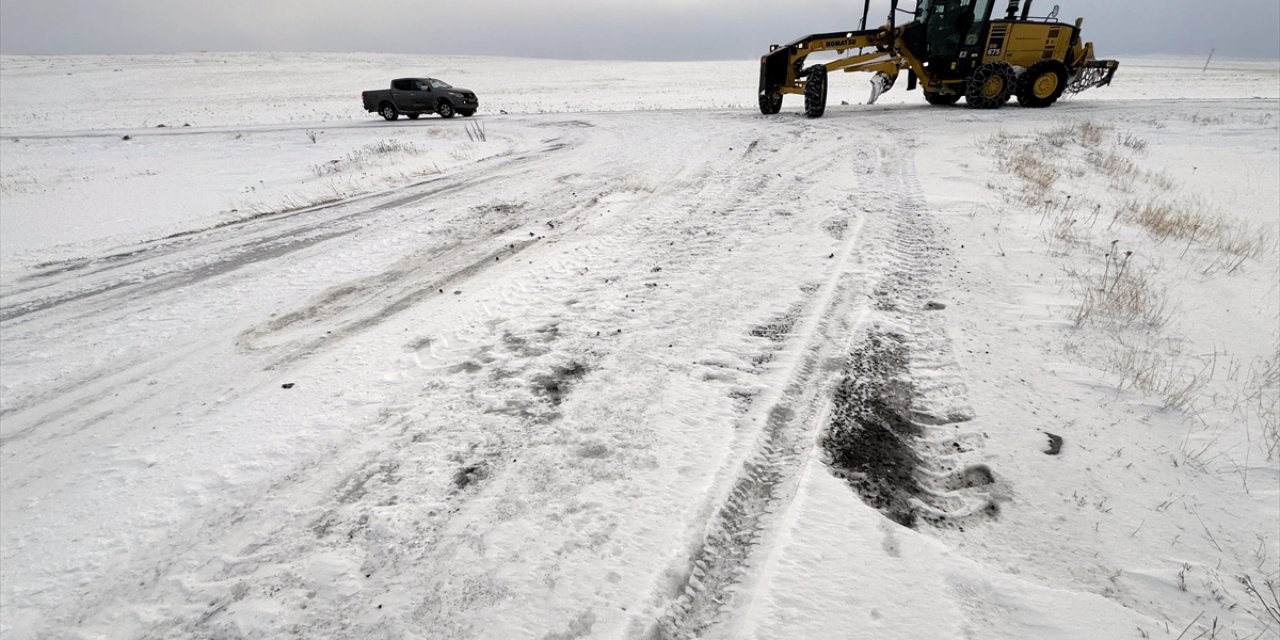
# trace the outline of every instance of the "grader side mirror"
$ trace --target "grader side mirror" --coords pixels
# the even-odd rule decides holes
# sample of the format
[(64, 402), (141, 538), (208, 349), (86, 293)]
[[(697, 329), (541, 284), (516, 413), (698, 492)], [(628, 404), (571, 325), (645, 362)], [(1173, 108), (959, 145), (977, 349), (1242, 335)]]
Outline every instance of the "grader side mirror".
[(1047, 17), (1048, 20), (1055, 20), (1059, 14), (1060, 6), (1055, 4), (1051, 12)]

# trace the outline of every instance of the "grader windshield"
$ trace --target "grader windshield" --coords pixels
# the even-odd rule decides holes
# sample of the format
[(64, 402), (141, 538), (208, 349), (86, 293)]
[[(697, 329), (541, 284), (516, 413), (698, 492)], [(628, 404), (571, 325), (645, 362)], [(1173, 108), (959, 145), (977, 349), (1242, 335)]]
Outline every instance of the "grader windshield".
[(952, 59), (957, 55), (961, 46), (974, 46), (978, 44), (986, 21), (991, 0), (933, 0), (921, 3), (920, 18), (926, 25), (928, 35), (929, 57), (939, 59)]

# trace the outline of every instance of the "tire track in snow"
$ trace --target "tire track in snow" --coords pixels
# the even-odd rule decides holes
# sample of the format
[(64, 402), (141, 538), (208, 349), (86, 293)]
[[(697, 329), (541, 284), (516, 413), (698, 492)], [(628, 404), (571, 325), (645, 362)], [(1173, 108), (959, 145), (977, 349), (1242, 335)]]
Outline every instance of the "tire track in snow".
[[(548, 147), (509, 158), (504, 162), (370, 196), (227, 226), (180, 240), (146, 244), (121, 256), (77, 261), (57, 267), (47, 278), (36, 276), (33, 287), (5, 294), (0, 316), (7, 339), (14, 345), (62, 334), (78, 339), (101, 331), (100, 327), (123, 327), (146, 311), (190, 302), (190, 291), (209, 291), (209, 283), (234, 277), (221, 285), (230, 289), (272, 279), (271, 265), (358, 233), (376, 233), (397, 223), (392, 217), (370, 218), (371, 210), (395, 211), (389, 205), (410, 206), (424, 197), (464, 196), (479, 186), (496, 181), (521, 180), (543, 163), (554, 163)], [(84, 404), (112, 393), (112, 386), (124, 386), (154, 374), (155, 362), (172, 362), (172, 350), (195, 356), (191, 345), (210, 346), (204, 334), (164, 352), (130, 351), (98, 368), (70, 371), (32, 393), (11, 392), (0, 415), (27, 425), (3, 433), (2, 446), (82, 410)], [(396, 279), (395, 274), (382, 274), (383, 282), (364, 298), (366, 302), (382, 293), (394, 298), (381, 309), (388, 312), (416, 303), (453, 279), (472, 276), (504, 251), (487, 247), (500, 244), (488, 229), (474, 228), (457, 236), (448, 246), (418, 252), (409, 266), (401, 265), (401, 276), (412, 275), (409, 291), (387, 294)], [(342, 331), (324, 334), (281, 355), (255, 354), (264, 370), (282, 364), (376, 324), (387, 313), (348, 320)], [(82, 402), (69, 403), (41, 417), (18, 421), (17, 416), (57, 396), (76, 394)], [(236, 321), (236, 309), (222, 303), (210, 313), (202, 313), (206, 320)], [(99, 415), (63, 431), (69, 434), (98, 420)], [(52, 286), (63, 291), (50, 295), (42, 289)], [(455, 266), (454, 257), (472, 261)], [(525, 224), (539, 212), (526, 212)], [(527, 240), (519, 240), (519, 249), (529, 245)], [(362, 284), (378, 284), (376, 276)]]
[[(942, 317), (928, 304), (936, 294), (936, 254), (941, 251), (927, 214), (909, 150), (913, 144), (909, 139), (875, 151), (876, 159), (862, 152), (855, 163), (873, 167), (874, 180), (862, 193), (877, 205), (870, 221), (852, 234), (845, 246), (844, 262), (857, 247), (880, 260), (869, 273), (856, 275), (842, 269), (823, 287), (828, 293), (808, 328), (800, 333), (806, 345), (780, 398), (767, 409), (766, 425), (755, 447), (707, 527), (707, 533), (688, 568), (686, 580), (648, 637), (663, 640), (680, 640), (710, 636), (734, 637), (733, 612), (751, 606), (753, 571), (794, 494), (794, 479), (807, 456), (820, 453), (814, 445), (832, 418), (832, 394), (862, 358), (878, 356), (866, 339), (890, 325), (911, 349), (903, 364), (921, 380), (914, 394), (904, 399), (921, 431), (921, 492), (909, 500), (931, 523), (963, 525), (968, 518), (992, 512), (990, 493), (981, 492), (990, 471), (981, 465), (960, 468), (968, 452), (980, 447), (980, 434), (958, 433), (958, 425), (970, 418), (962, 376), (952, 356)], [(834, 128), (827, 124), (825, 135), (836, 135)]]
[[(620, 293), (636, 305), (657, 301), (665, 293), (651, 280), (635, 281), (634, 270), (662, 264), (665, 273), (691, 269), (732, 282), (733, 272), (726, 272), (728, 254), (716, 249), (722, 238), (705, 234), (686, 234), (696, 228), (689, 226), (685, 212), (690, 208), (713, 208), (725, 214), (724, 224), (738, 224), (743, 217), (759, 216), (759, 197), (785, 191), (780, 175), (770, 174), (758, 183), (752, 171), (718, 168), (713, 174), (697, 173), (669, 183), (663, 182), (625, 207), (628, 215), (614, 215), (619, 224), (611, 232), (577, 247), (548, 266), (552, 281), (584, 283), (567, 289), (515, 287), (504, 301), (519, 308), (534, 309), (558, 305), (566, 294), (573, 300), (591, 301), (609, 297), (615, 283), (630, 282)], [(538, 488), (529, 486), (527, 467), (521, 472), (501, 461), (527, 458), (517, 437), (492, 458), (497, 461), (482, 490), (488, 503), (539, 495)], [(459, 536), (431, 553), (431, 557), (414, 561), (427, 572), (438, 575), (435, 591), (449, 591), (446, 584), (486, 582), (487, 577), (451, 567), (450, 559), (471, 544), (470, 538)], [(488, 353), (489, 338), (481, 328), (477, 333), (450, 341), (459, 348), (432, 352), (442, 368), (466, 367), (469, 355), (478, 351)], [(594, 326), (628, 326), (628, 336), (633, 318), (615, 306), (595, 304), (582, 309), (579, 320)], [(456, 601), (435, 603), (424, 612), (432, 623), (456, 625)], [(471, 506), (463, 506), (464, 530), (483, 536), (482, 530), (474, 523), (483, 516)], [(796, 169), (811, 169), (820, 161), (806, 160), (796, 164)], [(458, 637), (469, 637), (459, 626)], [(711, 291), (720, 287), (703, 285)], [(700, 186), (689, 193), (690, 185)]]
[[(64, 392), (74, 393), (85, 402), (58, 402), (56, 406), (38, 405), (37, 410), (50, 409), (47, 414), (7, 436), (4, 442), (9, 456), (15, 455), (26, 445), (19, 442), (36, 433), (43, 426), (54, 427), (38, 434), (43, 445), (52, 440), (70, 438), (90, 427), (96, 427), (97, 437), (109, 440), (125, 436), (118, 431), (132, 425), (131, 421), (121, 420), (118, 414), (112, 422), (105, 419), (114, 417), (108, 412), (92, 410), (91, 404), (119, 394), (121, 388), (129, 389), (133, 405), (147, 405), (157, 398), (163, 401), (166, 395), (173, 396), (172, 388), (145, 385), (146, 379), (198, 363), (221, 346), (222, 335), (203, 336), (193, 344), (184, 345), (178, 353), (166, 353), (159, 357), (128, 363), (113, 371), (94, 371), (96, 378), (88, 384), (68, 384), (64, 390), (46, 390), (46, 395)], [(265, 526), (267, 531), (281, 532), (285, 527), (282, 523), (254, 520), (263, 516), (262, 506), (269, 501), (256, 501), (214, 514), (211, 521), (202, 523), (198, 528), (178, 534), (171, 541), (176, 544), (165, 555), (178, 554), (205, 544), (230, 526), (243, 521), (252, 521), (257, 526)], [(288, 477), (267, 488), (268, 495), (300, 491), (305, 495), (323, 483), (324, 474), (331, 471), (334, 459), (346, 452), (330, 451), (328, 455), (304, 464)], [(356, 467), (348, 478), (353, 478), (341, 492), (356, 501), (366, 485), (380, 483), (397, 476), (398, 466), (385, 467), (366, 446), (354, 452), (358, 459), (361, 452), (375, 461), (374, 473), (365, 473), (363, 465), (358, 460), (350, 462)], [(391, 305), (394, 310), (414, 305), (419, 300), (404, 298), (403, 286), (422, 284), (412, 276), (428, 272), (434, 268), (448, 268), (447, 261), (425, 259), (421, 256), (411, 256), (410, 262), (420, 269), (407, 274), (407, 284), (390, 277), (384, 284), (399, 292)], [(235, 379), (225, 391), (221, 384), (215, 384), (216, 393), (223, 394), (214, 404), (219, 404), (235, 399), (235, 392), (261, 388), (264, 378), (271, 375), (242, 370), (229, 372)], [(488, 229), (461, 227), (459, 231), (464, 240), (456, 244), (463, 250), (484, 251), (487, 244), (502, 244)], [(234, 573), (236, 567), (258, 564), (269, 564), (267, 555), (270, 545), (255, 543), (254, 548), (243, 552), (237, 551), (229, 555), (237, 560), (228, 562), (229, 572)], [(176, 569), (172, 558), (154, 558), (154, 563), (137, 582), (142, 590), (157, 588), (156, 577)], [(504, 171), (485, 177), (489, 180), (529, 181), (528, 172), (534, 169), (526, 168), (514, 172)], [(132, 583), (139, 578), (138, 574), (130, 574), (131, 566), (118, 568), (118, 579), (104, 578), (103, 584)], [(469, 190), (486, 180), (473, 181), (458, 184), (462, 192), (457, 197), (478, 197), (478, 202), (484, 202), (485, 192)], [(228, 367), (220, 366), (220, 358), (201, 366), (202, 374), (217, 379), (217, 372), (228, 373)], [(7, 491), (26, 482), (13, 467), (7, 467), (6, 482)], [(37, 314), (28, 318), (35, 324), (46, 324), (59, 320), (68, 323), (63, 316)], [(491, 261), (482, 259), (477, 263), (473, 263), (459, 277), (473, 276), (488, 267)], [(389, 420), (389, 425), (376, 425), (403, 436), (408, 428), (401, 420)], [(557, 158), (550, 156), (538, 160), (544, 172), (555, 173)], [(219, 610), (240, 599), (241, 595), (219, 601), (215, 609)], [(553, 200), (561, 198), (564, 187), (542, 193)], [(420, 195), (399, 198), (401, 206), (411, 205)], [(367, 209), (363, 208), (358, 211), (343, 213), (344, 218), (359, 218)], [(461, 205), (462, 217), (475, 217), (475, 210)], [(367, 322), (347, 333), (373, 327), (378, 322)], [(370, 445), (375, 450), (388, 446), (388, 442), (376, 441)], [(524, 213), (528, 216), (540, 216), (543, 212), (535, 209)], [(94, 309), (83, 312), (86, 317), (92, 317), (101, 310)], [(97, 608), (91, 595), (85, 604), (91, 609)], [(255, 537), (258, 531), (239, 531), (247, 537)], [(307, 221), (308, 225), (323, 226), (327, 221)], [(218, 256), (223, 249), (214, 246), (211, 250)], [(172, 411), (159, 410), (158, 415), (172, 415)], [(267, 231), (275, 233), (277, 225), (270, 225)], [(392, 441), (397, 443), (410, 438), (406, 436)], [(127, 308), (120, 313), (137, 313)], [(270, 223), (259, 220), (254, 226)], [(286, 562), (287, 556), (275, 556)], [(102, 422), (122, 423), (113, 426)], [(144, 558), (149, 554), (142, 552), (139, 557)], [(183, 402), (182, 398), (175, 398), (174, 402)], [(158, 291), (147, 299), (156, 298)], [(196, 413), (205, 411), (194, 407)], [(193, 407), (183, 407), (184, 412)], [(289, 512), (287, 505), (282, 511)], [(158, 306), (164, 303), (151, 302)]]
[[(671, 640), (701, 637), (735, 605), (735, 587), (745, 579), (757, 547), (769, 537), (769, 527), (785, 509), (795, 489), (792, 483), (805, 457), (811, 453), (846, 338), (860, 322), (867, 309), (860, 299), (862, 274), (855, 270), (852, 258), (861, 242), (862, 217), (854, 228), (841, 230), (845, 240), (836, 264), (791, 340), (802, 343), (781, 393), (763, 408), (764, 425), (725, 497), (713, 511), (705, 535), (683, 574), (687, 576), (648, 634), (653, 639)], [(866, 164), (869, 158), (860, 149), (853, 164)], [(803, 135), (814, 140), (822, 134), (807, 126)], [(884, 196), (873, 192), (874, 200)]]
[[(871, 504), (902, 525), (915, 526), (917, 518), (934, 526), (963, 529), (968, 523), (995, 516), (1008, 490), (985, 464), (969, 462), (980, 454), (984, 435), (963, 428), (973, 417), (962, 369), (954, 357), (939, 296), (939, 258), (947, 251), (938, 240), (938, 229), (927, 209), (910, 154), (915, 141), (905, 135), (902, 144), (884, 160), (899, 168), (894, 173), (897, 191), (903, 195), (892, 217), (897, 222), (879, 242), (883, 247), (883, 276), (874, 287), (874, 309), (857, 341), (839, 386), (834, 418), (822, 441), (828, 464)], [(856, 467), (842, 467), (853, 459), (859, 462)]]
[[(341, 238), (368, 226), (370, 213), (390, 210), (480, 186), (491, 181), (513, 177), (505, 169), (514, 168), (566, 147), (565, 143), (555, 143), (539, 149), (499, 159), (496, 167), (487, 161), (459, 174), (425, 180), (377, 193), (357, 196), (315, 206), (252, 217), (204, 230), (179, 233), (104, 256), (63, 261), (39, 267), (5, 290), (5, 304), (0, 305), (0, 322), (7, 322), (72, 303), (106, 297), (96, 308), (141, 299), (154, 294), (199, 283), (244, 268), (257, 265), (335, 239)], [(72, 289), (42, 296), (37, 293), (49, 288)]]
[[(268, 368), (282, 367), (331, 344), (368, 329), (432, 297), (450, 295), (454, 287), (505, 260), (512, 260), (544, 240), (538, 236), (513, 242), (493, 248), (485, 243), (483, 237), (468, 237), (445, 249), (428, 256), (409, 256), (381, 273), (340, 284), (315, 297), (305, 305), (245, 331), (239, 338), (239, 346), (250, 351), (267, 350), (273, 354)], [(544, 216), (549, 202), (568, 201), (569, 187), (561, 187), (545, 196), (542, 203), (522, 211), (521, 225), (527, 225)], [(578, 205), (558, 215), (569, 222), (590, 211), (590, 206)]]
[[(470, 396), (489, 386), (463, 366), (448, 383), (432, 384), (428, 399), (416, 397), (386, 408), (386, 419), (365, 429), (353, 451), (338, 449), (270, 487), (266, 493), (178, 537), (171, 548), (186, 559), (139, 559), (119, 575), (117, 587), (130, 584), (124, 592), (101, 588), (130, 602), (161, 601), (167, 614), (149, 627), (152, 633), (200, 634), (224, 629), (227, 612), (265, 591), (283, 600), (304, 602), (306, 567), (335, 558), (359, 558), (363, 598), (422, 592), (425, 583), (436, 599), (410, 607), (414, 628), (434, 620), (433, 634), (466, 637), (465, 617), (499, 602), (506, 592), (490, 576), (457, 559), (484, 549), (483, 525), (496, 505), (515, 505), (512, 497), (537, 495), (536, 478), (523, 477), (521, 464), (545, 445), (546, 431), (559, 429), (550, 413), (560, 396), (545, 394), (550, 405), (532, 415), (489, 413)], [(659, 261), (669, 273), (689, 272), (687, 281), (708, 297), (731, 286), (739, 274), (730, 266), (742, 261), (715, 246), (725, 240), (704, 234), (704, 225), (724, 225), (760, 243), (762, 219), (752, 200), (761, 194), (786, 192), (778, 175), (759, 180), (758, 172), (730, 167), (711, 172), (693, 169), (672, 180), (659, 180), (651, 192), (611, 214), (611, 233), (601, 234), (594, 218), (575, 221), (584, 227), (530, 251), (546, 281), (529, 276), (510, 288), (494, 312), (543, 319), (568, 314), (582, 326), (620, 324), (629, 330), (618, 342), (630, 341), (637, 316), (615, 301), (619, 296), (658, 308), (670, 327), (703, 313), (698, 323), (717, 332), (722, 318), (711, 305), (691, 310), (683, 293), (634, 278), (637, 266)], [(512, 390), (524, 380), (535, 382), (543, 367), (558, 362), (555, 352), (542, 357), (504, 337), (499, 315), (489, 315), (490, 322), (457, 322), (473, 328), (462, 351), (437, 352), (455, 365), (465, 365), (471, 350), (503, 347), (511, 367), (499, 372)], [(381, 626), (347, 618), (345, 607), (316, 604), (308, 608), (309, 631), (319, 634), (370, 631)], [(462, 460), (465, 468), (484, 468), (483, 473), (466, 473), (464, 490), (450, 491), (452, 467), (443, 458), (454, 438), (478, 444), (478, 458)], [(438, 434), (421, 424), (427, 414), (444, 415), (461, 424)], [(75, 614), (110, 620), (108, 604), (91, 600), (76, 608)], [(691, 208), (723, 208), (724, 217), (690, 216)], [(557, 348), (584, 344), (579, 334), (558, 337)], [(405, 281), (389, 280), (393, 292), (414, 289), (415, 275)], [(182, 595), (164, 592), (168, 579), (188, 585)], [(595, 341), (598, 357), (609, 357), (609, 342)], [(727, 297), (707, 302), (736, 308), (740, 301)], [(422, 500), (440, 499), (429, 517)], [(562, 259), (548, 259), (547, 252), (562, 246)], [(669, 369), (655, 367), (654, 376), (670, 376)], [(565, 312), (570, 297), (584, 302)]]

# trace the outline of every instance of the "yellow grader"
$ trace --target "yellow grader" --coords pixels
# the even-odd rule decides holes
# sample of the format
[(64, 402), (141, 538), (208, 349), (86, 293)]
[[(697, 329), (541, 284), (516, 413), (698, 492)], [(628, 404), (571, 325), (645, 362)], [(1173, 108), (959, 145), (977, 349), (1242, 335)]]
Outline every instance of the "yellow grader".
[[(870, 0), (866, 0), (860, 29), (810, 35), (783, 46), (775, 45), (761, 58), (759, 107), (766, 116), (780, 112), (784, 94), (803, 94), (806, 116), (821, 117), (826, 109), (828, 73), (835, 71), (873, 73), (870, 104), (892, 87), (904, 69), (908, 75), (907, 90), (920, 86), (928, 103), (935, 105), (954, 105), (963, 97), (970, 108), (989, 109), (1002, 107), (1013, 97), (1024, 107), (1048, 107), (1064, 95), (1110, 84), (1119, 64), (1114, 60), (1096, 60), (1092, 44), (1081, 41), (1082, 18), (1070, 24), (1057, 21), (1058, 5), (1046, 17), (1031, 16), (1032, 0), (1009, 0), (1005, 16), (992, 15), (998, 0), (917, 0), (915, 10), (900, 9), (898, 0), (892, 0), (888, 24), (876, 29), (865, 29)], [(809, 55), (827, 52), (842, 56), (830, 62), (804, 66)], [(895, 23), (900, 12), (913, 17), (903, 25)]]

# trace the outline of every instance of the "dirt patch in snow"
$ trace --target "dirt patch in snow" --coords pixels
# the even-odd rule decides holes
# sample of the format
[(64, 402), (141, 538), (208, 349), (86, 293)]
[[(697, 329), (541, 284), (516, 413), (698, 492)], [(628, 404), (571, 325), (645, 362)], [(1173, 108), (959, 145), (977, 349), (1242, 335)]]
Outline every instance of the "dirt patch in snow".
[(453, 480), (454, 486), (458, 489), (464, 489), (469, 486), (486, 478), (490, 472), (488, 465), (481, 463), (466, 465), (460, 468), (454, 473)]
[(532, 388), (535, 393), (543, 397), (554, 406), (560, 405), (572, 385), (585, 375), (588, 371), (587, 367), (580, 362), (572, 361), (566, 365), (554, 367), (550, 373), (533, 377), (531, 381)]
[(762, 338), (774, 343), (784, 342), (793, 329), (803, 309), (803, 304), (797, 304), (786, 312), (776, 316), (765, 323), (751, 327), (750, 336)]
[[(918, 393), (909, 375), (909, 348), (905, 337), (894, 333), (871, 333), (862, 348), (852, 354), (843, 377), (835, 391), (831, 423), (821, 442), (828, 464), (855, 489), (864, 501), (898, 523), (913, 528), (922, 520), (934, 526), (963, 528), (967, 521), (999, 515), (994, 492), (989, 491), (998, 481), (989, 467), (981, 464), (962, 465), (956, 455), (965, 449), (957, 439), (933, 440), (926, 432), (937, 419), (930, 420), (912, 408)], [(948, 416), (947, 423), (959, 423), (968, 420), (963, 416)]]
[(839, 240), (843, 240), (846, 236), (849, 224), (849, 220), (844, 217), (832, 217), (822, 223), (822, 227), (823, 231), (833, 238)]
[(909, 417), (913, 387), (906, 377), (907, 350), (902, 337), (895, 334), (871, 334), (864, 348), (852, 354), (846, 373), (836, 389), (831, 424), (821, 443), (830, 465), (840, 473), (868, 504), (904, 526), (915, 526), (917, 513), (910, 500), (924, 492), (915, 474), (921, 460), (909, 442), (921, 432)]

